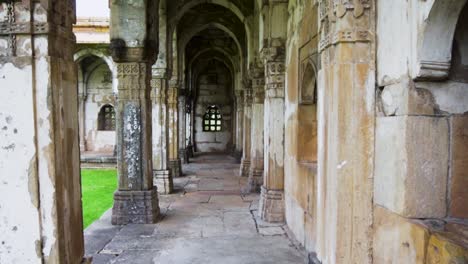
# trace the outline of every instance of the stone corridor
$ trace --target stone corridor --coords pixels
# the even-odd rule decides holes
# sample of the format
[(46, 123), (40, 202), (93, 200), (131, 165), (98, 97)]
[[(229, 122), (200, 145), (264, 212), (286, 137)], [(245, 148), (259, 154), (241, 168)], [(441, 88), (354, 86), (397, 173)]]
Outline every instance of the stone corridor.
[(111, 211), (109, 211), (98, 221), (85, 230), (85, 238), (86, 256), (93, 256), (93, 264), (114, 263), (162, 263), (166, 264), (175, 263), (225, 263), (304, 263), (306, 258), (305, 254), (294, 241), (290, 240), (284, 225), (264, 223), (257, 218), (258, 194), (242, 195), (242, 188), (247, 184), (247, 178), (239, 176), (239, 166), (232, 157), (223, 155), (199, 155), (189, 164), (184, 166), (185, 176), (174, 179), (175, 194), (160, 196), (161, 217), (157, 224), (145, 225), (111, 226)]

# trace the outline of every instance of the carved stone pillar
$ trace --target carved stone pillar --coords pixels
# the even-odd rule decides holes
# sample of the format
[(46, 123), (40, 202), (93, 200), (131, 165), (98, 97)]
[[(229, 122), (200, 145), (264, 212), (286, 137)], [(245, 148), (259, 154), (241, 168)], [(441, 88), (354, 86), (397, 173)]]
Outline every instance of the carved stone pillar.
[(117, 164), (119, 179), (118, 191), (115, 192), (112, 219), (113, 225), (132, 224), (144, 224), (155, 223), (159, 214), (157, 191), (153, 184), (152, 157), (152, 125), (150, 92), (151, 68), (152, 63), (158, 50), (157, 37), (153, 35), (154, 30), (147, 30), (157, 18), (159, 12), (147, 12), (153, 9), (157, 1), (149, 2), (141, 0), (133, 1), (111, 1), (111, 47), (112, 55), (117, 67), (116, 131), (117, 139)]
[(177, 81), (170, 81), (168, 92), (168, 107), (169, 127), (169, 166), (171, 173), (174, 177), (180, 177), (182, 172), (181, 165), (181, 160), (179, 156), (178, 131), (178, 102), (179, 86), (177, 85)]
[(86, 106), (87, 95), (83, 93), (78, 95), (78, 107), (79, 127), (79, 133), (80, 147), (80, 151), (82, 152), (86, 151), (86, 120), (86, 111), (85, 104)]
[[(185, 112), (186, 98), (185, 93), (180, 93), (178, 99), (178, 113), (179, 119), (178, 117), (179, 123), (178, 129), (179, 133), (179, 157), (184, 164), (188, 163), (188, 158), (186, 146), (186, 110)], [(186, 90), (181, 90), (184, 91)]]
[(173, 190), (173, 179), (169, 169), (169, 163), (168, 148), (169, 144), (168, 137), (168, 121), (167, 114), (168, 112), (166, 100), (167, 88), (167, 79), (165, 69), (161, 69), (153, 68), (152, 73), (151, 87), (152, 111), (152, 140), (153, 146), (152, 150), (153, 158), (152, 156), (153, 166), (153, 178), (154, 184), (160, 194), (170, 194)]
[(252, 115), (251, 136), (251, 164), (248, 182), (248, 190), (251, 192), (258, 192), (263, 183), (264, 157), (264, 111), (265, 89), (265, 85), (264, 68), (257, 68), (252, 70), (251, 74), (253, 79), (252, 83), (253, 93)]
[(240, 169), (240, 176), (244, 177), (248, 177), (250, 169), (251, 159), (250, 161), (251, 149), (251, 132), (252, 110), (252, 89), (250, 80), (246, 81), (244, 93), (244, 103), (243, 134), (243, 151)]
[[(285, 101), (284, 97), (285, 73), (285, 51), (284, 44), (280, 44), (279, 46), (275, 46), (264, 48), (263, 53), (266, 69), (266, 80), (265, 103), (264, 109), (265, 113), (264, 142), (265, 146), (264, 153), (264, 182), (261, 188), (261, 196), (259, 208), (260, 218), (268, 222), (284, 222), (284, 211), (285, 207), (284, 192), (284, 117)], [(276, 43), (285, 43), (281, 40), (277, 40)]]
[(373, 207), (374, 170), (375, 122), (375, 90), (375, 5), (377, 1), (363, 0), (350, 1), (346, 3), (328, 0), (319, 1), (320, 27), (320, 36), (319, 49), (321, 60), (321, 68), (318, 79), (318, 111), (319, 121), (318, 141), (324, 143), (319, 147), (318, 160), (317, 193), (317, 254), (320, 260), (327, 260), (334, 263), (372, 263)]
[(244, 109), (244, 105), (243, 92), (239, 90), (235, 90), (236, 104), (236, 138), (235, 151), (234, 155), (238, 161), (240, 161), (242, 157), (243, 141), (243, 129)]
[[(153, 186), (151, 139), (151, 102), (149, 97), (150, 89), (150, 69), (148, 64), (142, 60), (117, 62), (118, 90), (116, 120), (117, 144), (117, 156), (119, 180), (119, 187), (114, 196), (114, 203), (112, 221), (114, 225), (137, 223), (142, 224), (155, 222), (159, 213), (158, 200), (156, 190)], [(132, 52), (141, 52), (136, 49)]]

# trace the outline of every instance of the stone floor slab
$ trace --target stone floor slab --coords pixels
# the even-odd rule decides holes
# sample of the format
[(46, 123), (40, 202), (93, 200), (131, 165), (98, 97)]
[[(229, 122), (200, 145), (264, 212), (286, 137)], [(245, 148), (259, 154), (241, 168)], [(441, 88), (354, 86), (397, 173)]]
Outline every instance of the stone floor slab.
[(120, 227), (110, 225), (111, 211), (106, 212), (101, 219), (92, 224), (85, 232), (85, 243), (87, 255), (93, 255), (95, 264), (111, 264), (122, 263), (141, 264), (145, 263), (178, 264), (220, 264), (304, 263), (306, 254), (294, 246), (283, 229), (283, 224), (269, 224), (258, 219), (257, 213), (259, 194), (241, 194), (241, 190), (247, 183), (247, 179), (238, 177), (239, 166), (232, 157), (216, 155), (203, 155), (190, 160), (194, 162), (183, 166), (191, 175), (178, 178), (174, 180), (177, 191), (169, 195), (160, 195), (161, 219), (156, 225), (131, 225)]

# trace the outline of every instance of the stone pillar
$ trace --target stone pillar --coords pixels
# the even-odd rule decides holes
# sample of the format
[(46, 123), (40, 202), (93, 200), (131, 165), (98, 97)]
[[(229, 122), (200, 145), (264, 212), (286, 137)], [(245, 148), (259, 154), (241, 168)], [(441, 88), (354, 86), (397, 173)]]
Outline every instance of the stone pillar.
[[(261, 188), (261, 196), (259, 210), (261, 219), (268, 222), (284, 222), (284, 211), (285, 207), (284, 192), (284, 127), (285, 123), (284, 118), (285, 101), (284, 97), (285, 73), (285, 51), (284, 44), (277, 46), (272, 46), (264, 49), (263, 53), (265, 61), (266, 71), (266, 80), (265, 103), (264, 109), (265, 113), (264, 122), (264, 182)], [(285, 43), (281, 40), (277, 40), (275, 43)]]
[(252, 89), (251, 85), (250, 81), (246, 81), (244, 93), (244, 106), (243, 129), (243, 150), (241, 163), (240, 168), (240, 176), (244, 177), (248, 177), (250, 169), (251, 159), (250, 161), (251, 149), (251, 130), (252, 108)]
[(169, 133), (169, 166), (171, 173), (173, 177), (180, 177), (182, 173), (181, 164), (181, 160), (179, 156), (178, 131), (178, 100), (179, 88), (176, 81), (170, 81), (170, 85), (168, 91), (168, 107), (169, 127), (168, 125)]
[[(320, 260), (332, 263), (372, 263), (373, 204), (374, 163), (376, 124), (375, 87), (375, 5), (378, 1), (353, 1), (348, 4), (327, 0), (319, 2), (321, 28), (319, 47), (321, 66), (318, 76), (318, 139), (319, 143), (318, 160), (317, 193), (317, 255)], [(398, 179), (404, 175), (398, 174)], [(388, 182), (394, 182), (390, 178)]]
[(168, 111), (167, 106), (167, 81), (165, 69), (157, 69), (153, 68), (152, 74), (151, 87), (152, 91), (151, 95), (152, 103), (152, 139), (153, 147), (152, 151), (153, 178), (154, 184), (160, 194), (170, 194), (173, 190), (173, 179), (169, 169), (169, 163), (168, 148), (169, 144), (168, 137), (168, 120), (167, 115)]
[(248, 188), (250, 192), (258, 192), (263, 184), (264, 154), (264, 111), (265, 89), (265, 85), (264, 68), (256, 68), (258, 69), (253, 69), (251, 74), (253, 78), (252, 80), (253, 96), (252, 113), (251, 136), (251, 162), (248, 183)]
[(85, 106), (87, 98), (87, 94), (81, 93), (83, 94), (79, 94), (78, 99), (79, 102), (78, 107), (79, 127), (79, 133), (80, 151), (82, 152), (86, 151), (86, 110)]
[(179, 126), (178, 125), (179, 137), (179, 157), (184, 164), (188, 164), (188, 158), (186, 146), (186, 113), (185, 109), (186, 99), (185, 92), (183, 92), (179, 94), (178, 101)]
[(235, 90), (236, 104), (236, 138), (235, 151), (234, 156), (240, 161), (242, 157), (243, 141), (243, 129), (244, 109), (244, 105), (243, 92), (239, 90)]
[(75, 1), (67, 0), (51, 0), (47, 1), (0, 1), (0, 208), (0, 263), (82, 263), (84, 250), (80, 178), (77, 73), (76, 65), (73, 59), (75, 48), (75, 37), (72, 31), (72, 26), (75, 21)]
[[(148, 25), (152, 24), (151, 17), (147, 11), (155, 8), (149, 5), (157, 3), (140, 0), (133, 1), (111, 1), (111, 47), (112, 55), (117, 67), (117, 89), (118, 93), (116, 103), (117, 164), (119, 179), (118, 189), (114, 195), (114, 204), (112, 213), (112, 224), (116, 225), (131, 224), (146, 224), (155, 223), (159, 214), (157, 191), (153, 184), (152, 155), (152, 125), (150, 92), (151, 66), (155, 56), (151, 52), (157, 52), (157, 47), (146, 46), (157, 43), (150, 31), (147, 32)], [(150, 14), (157, 16), (157, 12)]]

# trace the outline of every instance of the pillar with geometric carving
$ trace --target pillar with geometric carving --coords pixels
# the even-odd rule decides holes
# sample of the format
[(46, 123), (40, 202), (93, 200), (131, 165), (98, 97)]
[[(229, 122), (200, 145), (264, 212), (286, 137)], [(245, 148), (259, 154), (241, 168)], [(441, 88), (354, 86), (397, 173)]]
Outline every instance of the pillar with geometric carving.
[[(285, 205), (284, 194), (284, 130), (285, 120), (284, 122), (285, 94), (285, 51), (284, 44), (277, 45), (262, 49), (266, 67), (266, 83), (264, 111), (265, 115), (264, 140), (265, 147), (264, 158), (264, 181), (261, 190), (261, 195), (259, 209), (260, 218), (268, 222), (284, 222)], [(282, 40), (277, 40), (276, 43), (284, 43)]]
[(178, 109), (179, 119), (178, 117), (179, 123), (178, 129), (179, 133), (179, 157), (184, 164), (188, 163), (187, 147), (186, 136), (186, 109), (185, 111), (186, 104), (186, 90), (184, 89), (179, 93), (178, 102), (179, 100)]
[(174, 177), (180, 177), (182, 173), (181, 160), (179, 156), (178, 127), (179, 121), (178, 123), (179, 115), (178, 103), (179, 87), (177, 79), (171, 79), (169, 83), (168, 94), (167, 101), (168, 99), (168, 116), (169, 124), (168, 128), (169, 132), (169, 167), (171, 171), (171, 175)]
[(250, 80), (244, 80), (244, 106), (243, 129), (243, 153), (240, 168), (240, 176), (244, 177), (248, 177), (249, 175), (251, 160), (250, 161), (251, 151), (251, 133), (252, 111), (252, 89)]
[(318, 153), (317, 212), (317, 254), (320, 260), (328, 259), (336, 263), (372, 263), (373, 203), (374, 166), (375, 126), (375, 78), (376, 74), (375, 63), (375, 0), (357, 0), (344, 3), (330, 0), (319, 1), (320, 27), (319, 49), (321, 60), (318, 82), (319, 142), (324, 142)]
[(235, 147), (234, 154), (235, 158), (239, 161), (241, 161), (242, 156), (243, 144), (243, 128), (244, 110), (244, 106), (243, 91), (239, 90), (235, 90), (236, 110), (236, 124)]
[(152, 159), (153, 161), (153, 177), (154, 185), (157, 186), (158, 193), (163, 194), (170, 194), (173, 190), (173, 179), (169, 169), (169, 164), (168, 147), (169, 143), (168, 136), (168, 120), (167, 115), (168, 111), (167, 104), (167, 85), (168, 83), (166, 73), (166, 69), (160, 69), (153, 66), (152, 73), (151, 87), (152, 111), (152, 139), (153, 147), (152, 151), (153, 155)]
[(147, 11), (153, 7), (143, 0), (131, 1), (133, 2), (111, 1), (111, 49), (113, 58), (116, 63), (118, 84), (117, 88), (116, 113), (117, 155), (117, 165), (119, 178), (118, 189), (114, 195), (114, 203), (112, 217), (112, 224), (116, 225), (129, 224), (144, 224), (155, 223), (159, 214), (159, 209), (157, 191), (153, 184), (152, 155), (152, 125), (150, 92), (151, 68), (154, 58), (152, 52), (157, 51), (157, 47), (148, 47), (149, 43), (157, 43), (150, 41), (153, 36), (146, 30), (151, 23)]
[(264, 111), (265, 89), (265, 84), (264, 69), (261, 64), (259, 67), (255, 67), (251, 70), (253, 98), (252, 105), (251, 139), (251, 162), (248, 181), (248, 190), (251, 192), (258, 192), (263, 183), (264, 153)]

